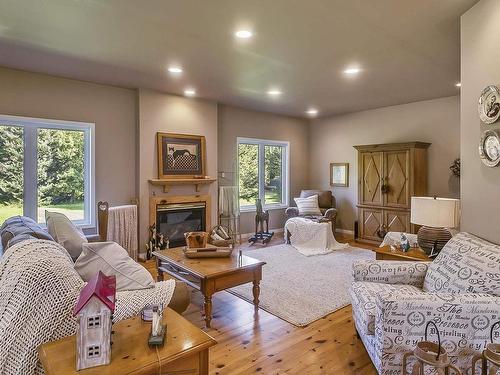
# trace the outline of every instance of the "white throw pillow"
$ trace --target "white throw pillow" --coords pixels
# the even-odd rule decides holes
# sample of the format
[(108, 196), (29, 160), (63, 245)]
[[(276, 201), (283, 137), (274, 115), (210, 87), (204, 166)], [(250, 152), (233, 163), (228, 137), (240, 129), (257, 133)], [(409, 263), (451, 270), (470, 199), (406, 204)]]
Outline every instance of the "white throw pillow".
[(116, 283), (117, 291), (144, 289), (154, 287), (155, 283), (150, 273), (141, 265), (136, 262), (130, 257), (125, 249), (115, 242), (96, 242), (94, 243), (86, 243), (82, 245), (82, 253), (75, 263), (75, 269), (80, 276), (85, 281), (89, 281), (98, 271), (102, 271), (106, 276), (116, 275)]
[(306, 198), (294, 198), (296, 204), (299, 211), (299, 215), (321, 215), (321, 213), (318, 202), (318, 195), (314, 195)]
[(88, 242), (82, 231), (74, 225), (68, 217), (61, 213), (55, 212), (45, 211), (45, 217), (48, 233), (54, 238), (56, 242), (63, 246), (68, 252), (74, 261), (80, 256), (82, 249), (82, 244), (87, 243)]

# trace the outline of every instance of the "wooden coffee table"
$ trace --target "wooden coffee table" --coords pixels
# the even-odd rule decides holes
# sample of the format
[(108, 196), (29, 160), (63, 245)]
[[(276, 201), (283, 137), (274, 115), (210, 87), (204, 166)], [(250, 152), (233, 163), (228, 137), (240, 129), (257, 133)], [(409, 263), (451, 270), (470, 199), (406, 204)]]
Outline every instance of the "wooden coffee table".
[(113, 375), (117, 374), (144, 375), (158, 374), (161, 366), (161, 374), (191, 374), (208, 375), (209, 359), (209, 348), (217, 343), (214, 339), (171, 309), (165, 308), (162, 322), (168, 326), (164, 345), (156, 349), (148, 346), (148, 340), (151, 329), (151, 323), (142, 321), (140, 316), (118, 322), (113, 325), (111, 363), (107, 365), (76, 371), (76, 339), (74, 335), (44, 344), (38, 348), (39, 356), (46, 374), (51, 375)]
[(198, 290), (203, 294), (204, 298), (205, 321), (206, 327), (210, 327), (212, 308), (212, 295), (217, 292), (239, 285), (251, 282), (253, 283), (253, 303), (258, 309), (260, 289), (260, 282), (262, 278), (262, 267), (266, 263), (244, 255), (239, 256), (237, 251), (234, 251), (231, 257), (225, 258), (200, 258), (192, 259), (186, 258), (181, 248), (173, 248), (164, 250), (153, 252), (157, 259), (158, 277), (158, 281), (163, 281), (164, 272), (184, 282), (190, 286)]

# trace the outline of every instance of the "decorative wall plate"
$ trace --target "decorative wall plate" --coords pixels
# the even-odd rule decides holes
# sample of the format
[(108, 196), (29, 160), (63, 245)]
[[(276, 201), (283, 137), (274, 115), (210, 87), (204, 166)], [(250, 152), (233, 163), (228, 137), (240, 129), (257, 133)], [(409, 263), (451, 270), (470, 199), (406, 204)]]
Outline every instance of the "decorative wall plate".
[(483, 133), (480, 141), (479, 150), (479, 154), (482, 161), (485, 165), (489, 167), (493, 167), (497, 166), (500, 162), (500, 140), (499, 136), (497, 132), (492, 130), (488, 130)]
[(487, 124), (492, 124), (496, 122), (500, 117), (500, 90), (497, 86), (491, 85), (483, 90), (479, 99), (478, 107), (478, 111), (481, 121)]

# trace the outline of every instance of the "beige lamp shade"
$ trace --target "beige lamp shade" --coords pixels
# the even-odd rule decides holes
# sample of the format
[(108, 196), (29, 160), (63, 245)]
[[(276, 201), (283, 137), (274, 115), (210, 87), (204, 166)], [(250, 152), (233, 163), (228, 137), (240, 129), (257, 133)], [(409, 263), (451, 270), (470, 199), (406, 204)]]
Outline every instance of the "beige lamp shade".
[(458, 227), (460, 216), (460, 200), (456, 199), (425, 197), (411, 197), (411, 223), (428, 227), (445, 228), (453, 228)]

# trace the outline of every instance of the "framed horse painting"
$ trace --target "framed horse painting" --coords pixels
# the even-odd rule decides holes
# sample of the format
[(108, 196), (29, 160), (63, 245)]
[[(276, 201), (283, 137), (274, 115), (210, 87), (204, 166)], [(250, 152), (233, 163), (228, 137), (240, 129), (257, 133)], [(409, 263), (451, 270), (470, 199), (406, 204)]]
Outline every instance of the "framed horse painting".
[(168, 133), (163, 133), (157, 132), (157, 138), (158, 160), (158, 179), (175, 178), (191, 178), (205, 176), (205, 136)]

